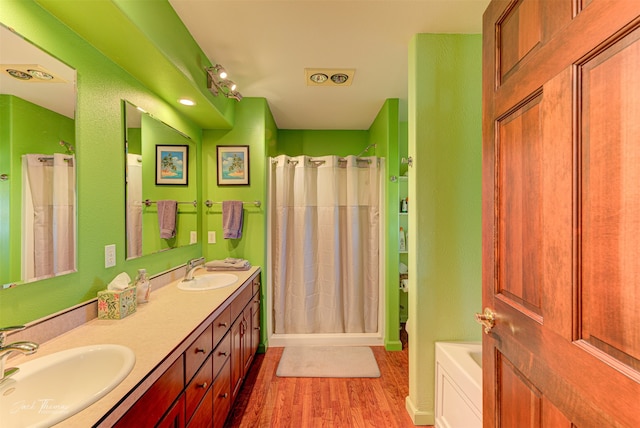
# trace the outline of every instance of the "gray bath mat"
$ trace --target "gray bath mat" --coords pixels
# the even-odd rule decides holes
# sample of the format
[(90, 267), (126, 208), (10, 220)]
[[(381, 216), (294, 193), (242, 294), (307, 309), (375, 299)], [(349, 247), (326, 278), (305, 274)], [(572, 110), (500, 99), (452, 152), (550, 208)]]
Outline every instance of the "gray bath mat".
[(276, 375), (280, 377), (336, 377), (345, 378), (380, 377), (380, 372), (372, 351), (369, 347), (333, 346), (299, 346), (295, 347), (285, 347), (277, 369)]

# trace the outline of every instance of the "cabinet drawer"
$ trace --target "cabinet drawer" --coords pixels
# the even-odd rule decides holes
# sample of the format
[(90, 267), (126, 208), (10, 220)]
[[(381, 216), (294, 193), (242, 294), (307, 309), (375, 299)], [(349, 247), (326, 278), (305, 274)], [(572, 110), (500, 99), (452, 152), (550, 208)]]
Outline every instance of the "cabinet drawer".
[(212, 369), (212, 360), (210, 356), (185, 389), (186, 401), (186, 419), (189, 420), (202, 399), (210, 388), (213, 382)]
[(261, 283), (260, 275), (259, 275), (255, 278), (254, 278), (252, 282), (253, 292), (254, 296), (259, 291)]
[(183, 367), (183, 356), (181, 355), (171, 366), (149, 389), (123, 417), (117, 422), (115, 426), (124, 428), (133, 427), (153, 427), (160, 419), (166, 411), (180, 394), (184, 386)]
[(230, 369), (230, 364), (228, 359), (223, 366), (214, 383), (213, 390), (213, 424), (214, 428), (219, 428), (223, 427), (226, 419), (231, 407), (231, 392)]
[(213, 373), (215, 377), (223, 366), (230, 354), (231, 342), (229, 333), (215, 349), (213, 353)]
[(253, 294), (252, 295), (253, 288), (249, 283), (243, 290), (240, 295), (235, 298), (231, 304), (231, 311), (232, 311), (231, 315), (232, 323), (236, 319), (239, 314), (244, 310), (244, 308), (250, 300)]
[(212, 326), (209, 326), (191, 345), (185, 352), (185, 377), (187, 382), (190, 380), (208, 356), (212, 349)]
[(228, 305), (223, 312), (214, 320), (212, 324), (213, 332), (213, 346), (215, 347), (220, 341), (228, 331), (231, 324), (231, 310)]
[(209, 389), (188, 424), (188, 428), (202, 428), (206, 427), (208, 428), (212, 427), (213, 402), (212, 398), (212, 394), (213, 388), (209, 388)]

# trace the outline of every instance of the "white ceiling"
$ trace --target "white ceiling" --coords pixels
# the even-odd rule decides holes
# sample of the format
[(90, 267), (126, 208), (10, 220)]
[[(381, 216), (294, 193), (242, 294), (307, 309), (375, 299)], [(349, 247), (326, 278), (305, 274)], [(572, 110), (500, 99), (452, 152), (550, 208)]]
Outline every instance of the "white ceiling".
[[(223, 65), (244, 97), (266, 97), (279, 129), (340, 129), (367, 130), (387, 98), (401, 99), (401, 116), (406, 116), (408, 69), (408, 49), (411, 38), (417, 33), (481, 33), (483, 13), (490, 0), (188, 0), (168, 0), (211, 62)], [(304, 68), (356, 68), (351, 87), (315, 87), (305, 85)]]

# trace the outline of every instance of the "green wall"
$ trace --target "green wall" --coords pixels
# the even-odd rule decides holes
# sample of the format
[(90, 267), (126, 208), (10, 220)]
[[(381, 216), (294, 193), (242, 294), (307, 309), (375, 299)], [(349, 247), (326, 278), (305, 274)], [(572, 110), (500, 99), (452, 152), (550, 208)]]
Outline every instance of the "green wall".
[(386, 350), (401, 350), (402, 346), (399, 336), (399, 328), (400, 324), (399, 313), (398, 238), (398, 183), (390, 181), (388, 177), (398, 175), (399, 162), (398, 157), (399, 135), (398, 128), (399, 99), (387, 99), (383, 105), (368, 131), (369, 135), (368, 144), (376, 144), (375, 149), (376, 156), (385, 158), (386, 164), (385, 178), (383, 182), (385, 188), (386, 224), (381, 232), (385, 234), (385, 249), (386, 253), (385, 270), (385, 332), (384, 342)]
[[(191, 121), (146, 88), (68, 28), (32, 1), (18, 0), (3, 0), (0, 21), (78, 71), (78, 95), (75, 136), (77, 161), (78, 201), (78, 272), (0, 291), (0, 325), (14, 325), (28, 322), (70, 307), (95, 297), (97, 292), (102, 289), (119, 273), (125, 271), (133, 278), (138, 268), (146, 268), (152, 274), (167, 270), (201, 254), (201, 243), (128, 261), (125, 260), (124, 160), (123, 129), (121, 99), (128, 99), (192, 138), (199, 153), (202, 131)], [(116, 267), (104, 268), (104, 245), (116, 244)]]
[[(205, 130), (203, 137), (202, 151), (203, 167), (203, 200), (210, 200), (214, 202), (221, 202), (225, 200), (240, 200), (245, 202), (260, 201), (260, 208), (252, 204), (244, 204), (243, 225), (242, 237), (238, 239), (224, 239), (222, 224), (222, 204), (214, 204), (209, 208), (205, 207), (203, 224), (205, 240), (209, 231), (216, 232), (216, 244), (204, 243), (204, 255), (207, 260), (222, 259), (229, 257), (247, 258), (253, 266), (262, 266), (263, 274), (262, 300), (264, 308), (267, 270), (266, 245), (267, 168), (267, 146), (274, 145), (278, 132), (265, 99), (257, 98), (245, 98), (236, 106), (235, 127), (231, 130)], [(217, 186), (217, 149), (219, 145), (225, 146), (244, 145), (249, 146), (249, 185), (233, 185)], [(261, 330), (263, 347), (266, 340), (267, 332), (266, 328)], [(265, 310), (262, 309), (262, 324), (266, 325)]]
[[(277, 146), (274, 152), (269, 153), (270, 156), (276, 156), (281, 154), (285, 154), (291, 156), (305, 155), (312, 156), (335, 155), (339, 156), (356, 155), (366, 148), (369, 143), (369, 132), (365, 130), (279, 130), (278, 135)], [(374, 155), (376, 152), (370, 151), (365, 155)]]
[(2, 162), (8, 164), (2, 167), (2, 171), (9, 174), (11, 180), (1, 183), (3, 188), (1, 196), (8, 203), (9, 211), (9, 221), (1, 223), (0, 228), (7, 230), (1, 234), (6, 237), (0, 243), (0, 285), (20, 281), (21, 271), (22, 238), (21, 234), (22, 212), (22, 154), (43, 154), (64, 153), (65, 149), (59, 145), (60, 139), (75, 145), (74, 120), (29, 102), (21, 98), (9, 95), (0, 95), (0, 126), (4, 129), (0, 137), (4, 140), (0, 145), (5, 148), (0, 152), (6, 155)]
[(481, 330), (474, 320), (474, 313), (481, 311), (481, 61), (482, 48), (480, 35), (457, 35), (419, 34), (412, 39), (409, 51), (409, 153), (414, 165), (409, 168), (409, 196), (410, 200), (409, 229), (413, 238), (408, 240), (409, 260), (409, 339), (409, 394), (407, 408), (417, 424), (434, 424), (435, 341), (481, 341)]

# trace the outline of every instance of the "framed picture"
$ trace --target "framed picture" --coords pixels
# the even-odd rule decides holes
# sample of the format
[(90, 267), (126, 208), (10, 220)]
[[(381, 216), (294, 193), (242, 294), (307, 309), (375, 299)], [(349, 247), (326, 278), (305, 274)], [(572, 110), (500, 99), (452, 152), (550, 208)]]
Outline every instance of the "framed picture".
[(156, 185), (188, 185), (188, 145), (156, 145)]
[(226, 185), (250, 185), (249, 176), (249, 146), (244, 146), (217, 146), (217, 183), (219, 186)]

